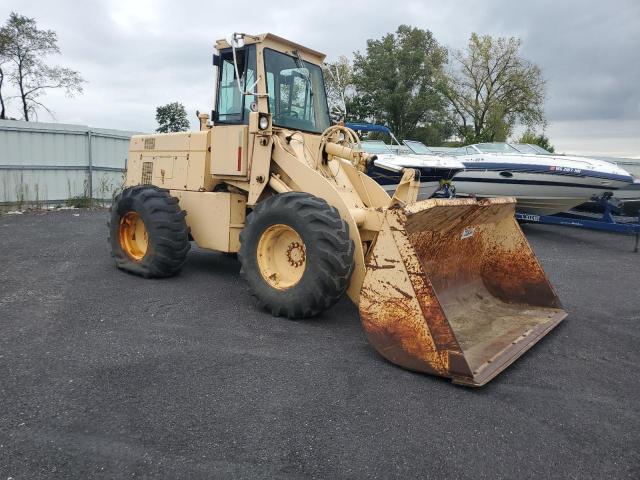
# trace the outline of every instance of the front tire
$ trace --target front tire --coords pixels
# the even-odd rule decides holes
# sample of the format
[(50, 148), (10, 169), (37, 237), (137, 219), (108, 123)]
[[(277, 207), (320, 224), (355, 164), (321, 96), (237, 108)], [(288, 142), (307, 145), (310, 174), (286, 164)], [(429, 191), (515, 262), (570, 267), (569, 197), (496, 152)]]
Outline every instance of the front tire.
[(240, 249), (238, 256), (242, 266), (242, 273), (251, 290), (263, 307), (275, 316), (284, 316), (288, 318), (307, 318), (315, 316), (335, 304), (346, 291), (354, 268), (354, 245), (350, 238), (348, 225), (340, 216), (337, 210), (322, 199), (306, 193), (288, 192), (276, 195), (259, 203), (251, 214), (247, 216), (244, 228), (240, 236)]
[(189, 230), (185, 221), (186, 212), (180, 209), (177, 198), (171, 197), (168, 191), (149, 185), (129, 187), (116, 197), (110, 210), (109, 233), (109, 242), (118, 268), (148, 278), (155, 278), (172, 276), (179, 272), (185, 262), (190, 247), (189, 238)]

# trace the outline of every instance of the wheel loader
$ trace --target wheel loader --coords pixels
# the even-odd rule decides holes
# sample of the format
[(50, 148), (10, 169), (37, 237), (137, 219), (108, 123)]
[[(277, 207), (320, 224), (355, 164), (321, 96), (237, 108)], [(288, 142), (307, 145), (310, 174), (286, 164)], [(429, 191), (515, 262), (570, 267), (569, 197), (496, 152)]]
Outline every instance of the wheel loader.
[(323, 54), (271, 34), (234, 34), (230, 40), (217, 40), (213, 54), (215, 107), (211, 114), (199, 114), (200, 131), (135, 136), (131, 138), (125, 189), (115, 200), (110, 212), (109, 239), (116, 266), (143, 277), (167, 277), (180, 272), (193, 240), (201, 248), (237, 254), (243, 278), (261, 306), (275, 316), (297, 319), (311, 318), (332, 307), (345, 293), (358, 307), (362, 325), (371, 344), (384, 358), (406, 369), (446, 377), (461, 385), (480, 386), (491, 380), (563, 320), (566, 315), (541, 266), (514, 219), (514, 199), (430, 199), (416, 202), (420, 173), (407, 168), (392, 197), (366, 174), (376, 159), (362, 150), (357, 133), (340, 124), (331, 125), (323, 77)]

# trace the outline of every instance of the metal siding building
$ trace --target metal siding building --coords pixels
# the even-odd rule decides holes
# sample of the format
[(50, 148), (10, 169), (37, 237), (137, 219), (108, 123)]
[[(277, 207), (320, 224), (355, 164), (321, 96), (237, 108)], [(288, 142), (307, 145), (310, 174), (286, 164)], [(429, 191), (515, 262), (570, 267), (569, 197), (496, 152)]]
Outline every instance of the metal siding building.
[(113, 194), (122, 185), (130, 137), (138, 132), (99, 129), (81, 125), (76, 125), (0, 120), (0, 205), (63, 204), (73, 198), (89, 198), (110, 200)]

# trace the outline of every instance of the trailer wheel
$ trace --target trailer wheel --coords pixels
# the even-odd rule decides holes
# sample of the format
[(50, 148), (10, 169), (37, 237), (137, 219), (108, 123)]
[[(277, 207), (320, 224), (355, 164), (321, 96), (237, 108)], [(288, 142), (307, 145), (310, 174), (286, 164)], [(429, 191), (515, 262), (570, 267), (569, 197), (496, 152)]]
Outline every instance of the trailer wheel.
[(166, 277), (176, 274), (183, 265), (190, 247), (189, 238), (189, 230), (185, 221), (186, 212), (180, 209), (177, 198), (171, 197), (168, 191), (149, 185), (129, 187), (116, 197), (110, 210), (109, 233), (109, 242), (118, 268), (147, 278), (156, 277)]
[(322, 199), (306, 193), (288, 192), (276, 195), (259, 203), (251, 214), (247, 215), (245, 226), (240, 235), (240, 249), (238, 256), (242, 266), (242, 273), (251, 290), (262, 306), (275, 316), (284, 316), (288, 318), (306, 318), (315, 316), (335, 304), (347, 289), (354, 266), (354, 245), (349, 236), (348, 225), (340, 216), (337, 210)]

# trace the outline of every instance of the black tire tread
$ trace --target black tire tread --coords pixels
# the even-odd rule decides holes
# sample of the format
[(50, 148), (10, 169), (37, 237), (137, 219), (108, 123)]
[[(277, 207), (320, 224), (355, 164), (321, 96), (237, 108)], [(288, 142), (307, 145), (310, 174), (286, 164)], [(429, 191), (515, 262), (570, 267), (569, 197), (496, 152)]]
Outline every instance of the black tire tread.
[[(274, 316), (283, 316), (289, 318), (307, 318), (315, 316), (334, 305), (347, 290), (354, 267), (354, 245), (349, 236), (349, 228), (335, 207), (331, 206), (323, 199), (301, 192), (289, 192), (273, 196), (257, 204), (254, 210), (247, 216), (244, 229), (240, 233), (240, 248), (238, 258), (242, 265), (241, 273), (260, 304)], [(272, 212), (293, 212), (299, 219), (303, 219), (317, 253), (317, 268), (314, 268), (314, 283), (299, 288), (295, 295), (285, 295), (281, 302), (272, 302), (259, 293), (265, 284), (251, 259), (256, 254), (250, 250), (257, 242), (256, 235), (260, 235), (262, 230), (256, 231), (255, 226), (261, 218)], [(304, 276), (300, 283), (306, 282)]]
[[(189, 240), (189, 229), (185, 223), (186, 212), (180, 209), (178, 199), (170, 195), (168, 191), (151, 185), (141, 185), (128, 188), (116, 196), (110, 209), (109, 234), (108, 238), (117, 267), (128, 272), (148, 278), (158, 278), (167, 277), (177, 274), (184, 264), (191, 246)], [(131, 210), (135, 210), (140, 214), (147, 228), (150, 243), (147, 255), (139, 262), (133, 261), (122, 249), (119, 244), (118, 233), (118, 226), (122, 215)]]

